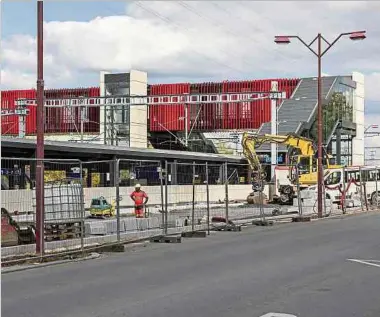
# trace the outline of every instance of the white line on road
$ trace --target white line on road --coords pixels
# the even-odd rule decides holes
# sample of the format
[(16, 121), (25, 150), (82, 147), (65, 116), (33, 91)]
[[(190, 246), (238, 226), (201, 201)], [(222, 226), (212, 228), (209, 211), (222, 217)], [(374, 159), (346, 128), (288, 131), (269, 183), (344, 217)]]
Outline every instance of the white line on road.
[[(367, 261), (356, 259), (347, 259), (348, 261), (355, 262), (371, 266), (378, 267), (380, 268), (380, 261), (374, 260), (365, 260)], [(373, 263), (373, 262), (377, 262), (378, 263)]]

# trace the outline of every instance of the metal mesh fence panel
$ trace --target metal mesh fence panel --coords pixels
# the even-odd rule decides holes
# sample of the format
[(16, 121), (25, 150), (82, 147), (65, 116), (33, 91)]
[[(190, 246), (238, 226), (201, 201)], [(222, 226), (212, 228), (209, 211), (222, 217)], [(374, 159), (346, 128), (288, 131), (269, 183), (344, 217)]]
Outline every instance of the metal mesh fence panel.
[(361, 189), (360, 189), (362, 205), (362, 210), (368, 211), (373, 210), (378, 210), (380, 206), (379, 198), (380, 194), (378, 184), (379, 186), (380, 172), (380, 167), (376, 166), (368, 166), (360, 168), (360, 184)]
[(208, 211), (209, 209), (209, 205), (207, 199), (207, 190), (208, 188), (207, 183), (208, 177), (206, 173), (206, 164), (197, 164), (193, 163), (192, 168), (193, 175), (192, 194), (192, 202), (191, 223), (192, 231), (194, 231), (197, 225), (209, 224), (209, 215)]
[[(117, 227), (116, 214), (117, 194), (116, 189), (117, 181), (116, 160), (107, 160), (105, 161), (87, 161), (82, 163), (83, 170), (84, 196), (84, 202), (86, 219), (85, 223), (86, 243), (86, 247), (93, 247), (106, 242), (117, 242)], [(98, 237), (105, 237), (106, 235), (107, 239), (95, 239)]]
[(210, 163), (207, 167), (208, 171), (209, 197), (210, 222), (214, 225), (218, 225), (218, 223), (224, 223), (228, 221), (228, 194), (226, 180), (226, 164), (220, 164)]
[(330, 170), (326, 176), (324, 182), (326, 194), (326, 199), (327, 201), (331, 200), (333, 202), (332, 207), (332, 213), (340, 213), (338, 212), (349, 213), (367, 210), (368, 202), (365, 197), (367, 177), (365, 172), (361, 172), (361, 167), (343, 167), (345, 168), (334, 169)]
[[(40, 226), (45, 255), (83, 249), (84, 246), (84, 216), (82, 176), (81, 162), (77, 160), (44, 160), (44, 180), (43, 221)], [(34, 255), (36, 251), (35, 243), (37, 230), (36, 215), (37, 202), (36, 197), (36, 159), (2, 158), (2, 189), (1, 193), (2, 215), (2, 254), (5, 258), (27, 255)]]
[(196, 168), (195, 164), (174, 162), (166, 162), (166, 181), (165, 185), (166, 193), (166, 207), (167, 211), (166, 218), (166, 229), (169, 230), (174, 228), (178, 230), (189, 226), (193, 227), (195, 223), (195, 198), (196, 192), (195, 183), (196, 179), (194, 173)]
[[(44, 160), (44, 178), (45, 182), (44, 187), (44, 229), (45, 251), (46, 253), (76, 250), (84, 247), (84, 236), (85, 232), (84, 225), (84, 203), (83, 180), (83, 171), (79, 160), (68, 161), (50, 160)], [(36, 200), (35, 191), (33, 191), (33, 206), (36, 207)]]
[(160, 161), (119, 160), (118, 167), (118, 172), (119, 178), (118, 189), (120, 197), (119, 208), (121, 237), (128, 238), (132, 232), (141, 236), (150, 233), (159, 232), (164, 226), (164, 204), (163, 183), (162, 174), (163, 170)]
[(249, 165), (245, 164), (227, 164), (227, 178), (226, 180), (228, 184), (228, 219), (231, 221), (238, 221), (236, 220), (248, 221), (251, 219), (259, 217), (267, 201), (267, 197), (264, 192), (253, 190), (252, 180)]
[(2, 254), (2, 262), (11, 256), (16, 256), (27, 253), (31, 254), (35, 254), (36, 250), (35, 241), (35, 232), (36, 224), (35, 211), (33, 205), (33, 193), (35, 186), (35, 171), (36, 161), (27, 159), (7, 158), (1, 158), (1, 206), (2, 234), (1, 238)]

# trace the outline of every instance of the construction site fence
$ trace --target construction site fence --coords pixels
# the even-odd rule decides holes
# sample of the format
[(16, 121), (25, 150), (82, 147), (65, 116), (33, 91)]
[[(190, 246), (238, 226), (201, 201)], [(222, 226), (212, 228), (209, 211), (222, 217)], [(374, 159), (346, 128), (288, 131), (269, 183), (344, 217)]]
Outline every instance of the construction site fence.
[[(59, 252), (69, 252), (83, 250), (85, 234), (85, 216), (82, 167), (82, 162), (78, 160), (50, 159), (42, 161), (34, 158), (1, 158), (1, 211), (2, 233), (1, 240), (3, 263), (9, 259), (21, 255), (36, 255), (36, 238), (39, 227), (42, 237), (39, 241), (40, 249), (47, 255)], [(42, 217), (39, 222), (36, 216), (38, 203), (36, 189), (37, 172), (42, 169), (44, 185), (43, 213), (39, 213)]]
[[(262, 164), (266, 173), (265, 178), (256, 178), (248, 164), (240, 164), (205, 162), (185, 162), (162, 160), (138, 160), (118, 159), (94, 161), (47, 159), (42, 161), (45, 188), (44, 193), (43, 242), (42, 253), (36, 254), (35, 232), (37, 227), (36, 209), (36, 182), (37, 160), (32, 158), (1, 158), (2, 190), (1, 194), (2, 216), (2, 250), (3, 264), (21, 256), (44, 256), (93, 250), (105, 245), (122, 243), (167, 234), (178, 234), (186, 231), (211, 230), (217, 225), (229, 223), (244, 224), (254, 220), (295, 214), (304, 215), (316, 215), (318, 210), (316, 189), (306, 190), (297, 181), (291, 185), (288, 175), (300, 174), (298, 166)], [(380, 167), (375, 166), (356, 169), (342, 168), (332, 172), (323, 185), (323, 215), (327, 216), (333, 213), (344, 213), (348, 211), (367, 211), (380, 208), (379, 197)], [(149, 199), (143, 206), (142, 214), (137, 214), (134, 201), (130, 198), (138, 183)], [(288, 184), (292, 192), (282, 196), (279, 184)], [(277, 177), (270, 177), (273, 169)]]

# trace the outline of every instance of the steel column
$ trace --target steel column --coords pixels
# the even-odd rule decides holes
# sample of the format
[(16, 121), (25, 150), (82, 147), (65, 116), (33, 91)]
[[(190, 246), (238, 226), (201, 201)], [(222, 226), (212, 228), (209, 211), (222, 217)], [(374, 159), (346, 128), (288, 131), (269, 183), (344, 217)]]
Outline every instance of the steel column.
[(318, 63), (318, 104), (317, 108), (318, 112), (318, 123), (317, 127), (318, 133), (318, 218), (322, 218), (323, 202), (323, 166), (322, 162), (323, 144), (323, 119), (322, 88), (322, 82), (321, 65), (322, 53), (321, 48), (322, 42), (321, 44), (322, 37), (319, 32), (317, 42), (318, 40), (318, 51), (317, 55)]
[[(278, 122), (277, 115), (277, 99), (273, 98), (271, 98), (271, 134), (273, 135), (277, 135), (277, 120)], [(275, 176), (275, 168), (277, 164), (277, 143), (272, 142), (271, 145), (271, 180), (273, 180)], [(271, 91), (274, 92), (278, 92), (278, 82), (276, 81), (272, 81), (271, 84)]]
[(37, 143), (36, 156), (37, 160), (36, 173), (36, 253), (40, 255), (44, 255), (44, 120), (44, 91), (43, 68), (43, 0), (38, 0), (37, 3)]

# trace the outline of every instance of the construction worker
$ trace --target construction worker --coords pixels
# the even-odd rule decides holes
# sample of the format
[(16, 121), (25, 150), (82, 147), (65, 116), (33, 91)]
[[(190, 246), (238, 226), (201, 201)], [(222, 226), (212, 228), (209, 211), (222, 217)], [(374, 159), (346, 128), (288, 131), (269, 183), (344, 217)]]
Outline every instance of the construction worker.
[(136, 218), (144, 218), (144, 207), (147, 203), (149, 199), (148, 195), (143, 191), (141, 190), (141, 186), (140, 184), (136, 184), (135, 187), (135, 191), (131, 193), (130, 198), (134, 201), (135, 205), (135, 214)]

